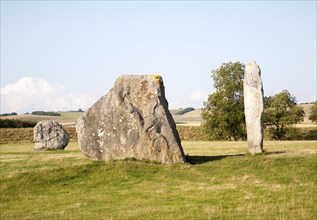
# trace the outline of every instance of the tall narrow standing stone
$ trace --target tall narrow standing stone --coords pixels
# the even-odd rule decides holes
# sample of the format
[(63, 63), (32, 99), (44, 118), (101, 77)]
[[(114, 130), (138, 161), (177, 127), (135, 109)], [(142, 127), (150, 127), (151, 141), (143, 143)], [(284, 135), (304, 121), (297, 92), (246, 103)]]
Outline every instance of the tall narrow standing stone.
[(249, 152), (252, 154), (259, 153), (263, 152), (263, 116), (264, 106), (263, 91), (263, 87), (261, 77), (261, 71), (258, 65), (254, 61), (249, 63), (248, 63), (245, 69), (244, 80), (244, 99), (245, 115), (247, 132), (248, 146)]

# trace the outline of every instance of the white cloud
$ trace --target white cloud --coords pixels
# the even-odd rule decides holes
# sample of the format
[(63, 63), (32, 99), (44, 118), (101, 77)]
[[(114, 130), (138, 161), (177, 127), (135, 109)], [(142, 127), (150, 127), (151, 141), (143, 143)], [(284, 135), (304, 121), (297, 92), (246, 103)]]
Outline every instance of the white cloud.
[(66, 91), (63, 85), (56, 83), (51, 83), (45, 80), (38, 78), (30, 77), (28, 76), (23, 78), (12, 84), (8, 84), (4, 87), (0, 89), (1, 99), (1, 113), (12, 112), (22, 113), (36, 111), (34, 110), (57, 111), (77, 110), (80, 108), (85, 109), (91, 106), (95, 100), (87, 95), (77, 94), (70, 92)]
[(197, 90), (193, 91), (190, 95), (190, 97), (192, 101), (203, 102), (207, 101), (208, 95), (204, 93), (202, 93), (204, 92), (200, 90)]

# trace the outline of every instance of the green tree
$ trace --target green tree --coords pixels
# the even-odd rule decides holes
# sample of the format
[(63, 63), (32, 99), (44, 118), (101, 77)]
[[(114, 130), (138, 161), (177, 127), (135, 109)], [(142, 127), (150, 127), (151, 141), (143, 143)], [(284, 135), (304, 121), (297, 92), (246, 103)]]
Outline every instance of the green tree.
[(202, 111), (203, 124), (203, 128), (210, 138), (220, 140), (231, 140), (246, 139), (246, 131), (244, 111), (243, 92), (243, 81), (245, 65), (239, 62), (231, 62), (222, 64), (218, 69), (212, 71), (212, 76), (216, 92), (208, 96), (208, 101), (204, 103), (204, 107)]
[(302, 121), (304, 115), (304, 111), (302, 107), (296, 105), (296, 98), (290, 94), (288, 90), (284, 90), (278, 93), (274, 96), (269, 97), (265, 97), (264, 120), (264, 124), (269, 127), (269, 131), (273, 139), (281, 140), (285, 139), (287, 133), (293, 125)]
[(310, 112), (309, 120), (310, 120), (314, 122), (316, 122), (317, 120), (317, 101), (315, 101), (314, 105), (311, 107)]

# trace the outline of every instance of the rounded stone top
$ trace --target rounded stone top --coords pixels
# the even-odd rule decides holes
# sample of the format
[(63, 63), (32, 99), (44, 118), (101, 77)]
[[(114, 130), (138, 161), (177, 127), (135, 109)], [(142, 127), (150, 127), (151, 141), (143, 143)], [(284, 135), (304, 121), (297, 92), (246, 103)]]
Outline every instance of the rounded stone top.
[(248, 66), (256, 65), (258, 64), (254, 61), (250, 61), (248, 64)]
[(245, 71), (245, 73), (251, 73), (249, 74), (258, 73), (260, 77), (261, 75), (261, 71), (259, 66), (258, 65), (255, 61), (253, 61), (249, 62), (246, 66)]

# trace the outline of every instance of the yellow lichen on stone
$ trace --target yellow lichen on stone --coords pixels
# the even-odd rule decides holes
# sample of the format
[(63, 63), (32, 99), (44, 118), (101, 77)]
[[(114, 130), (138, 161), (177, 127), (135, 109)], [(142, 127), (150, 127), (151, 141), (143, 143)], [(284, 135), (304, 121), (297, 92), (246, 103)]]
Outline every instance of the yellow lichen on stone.
[(152, 80), (153, 80), (156, 85), (160, 85), (161, 77), (160, 75), (151, 75)]

